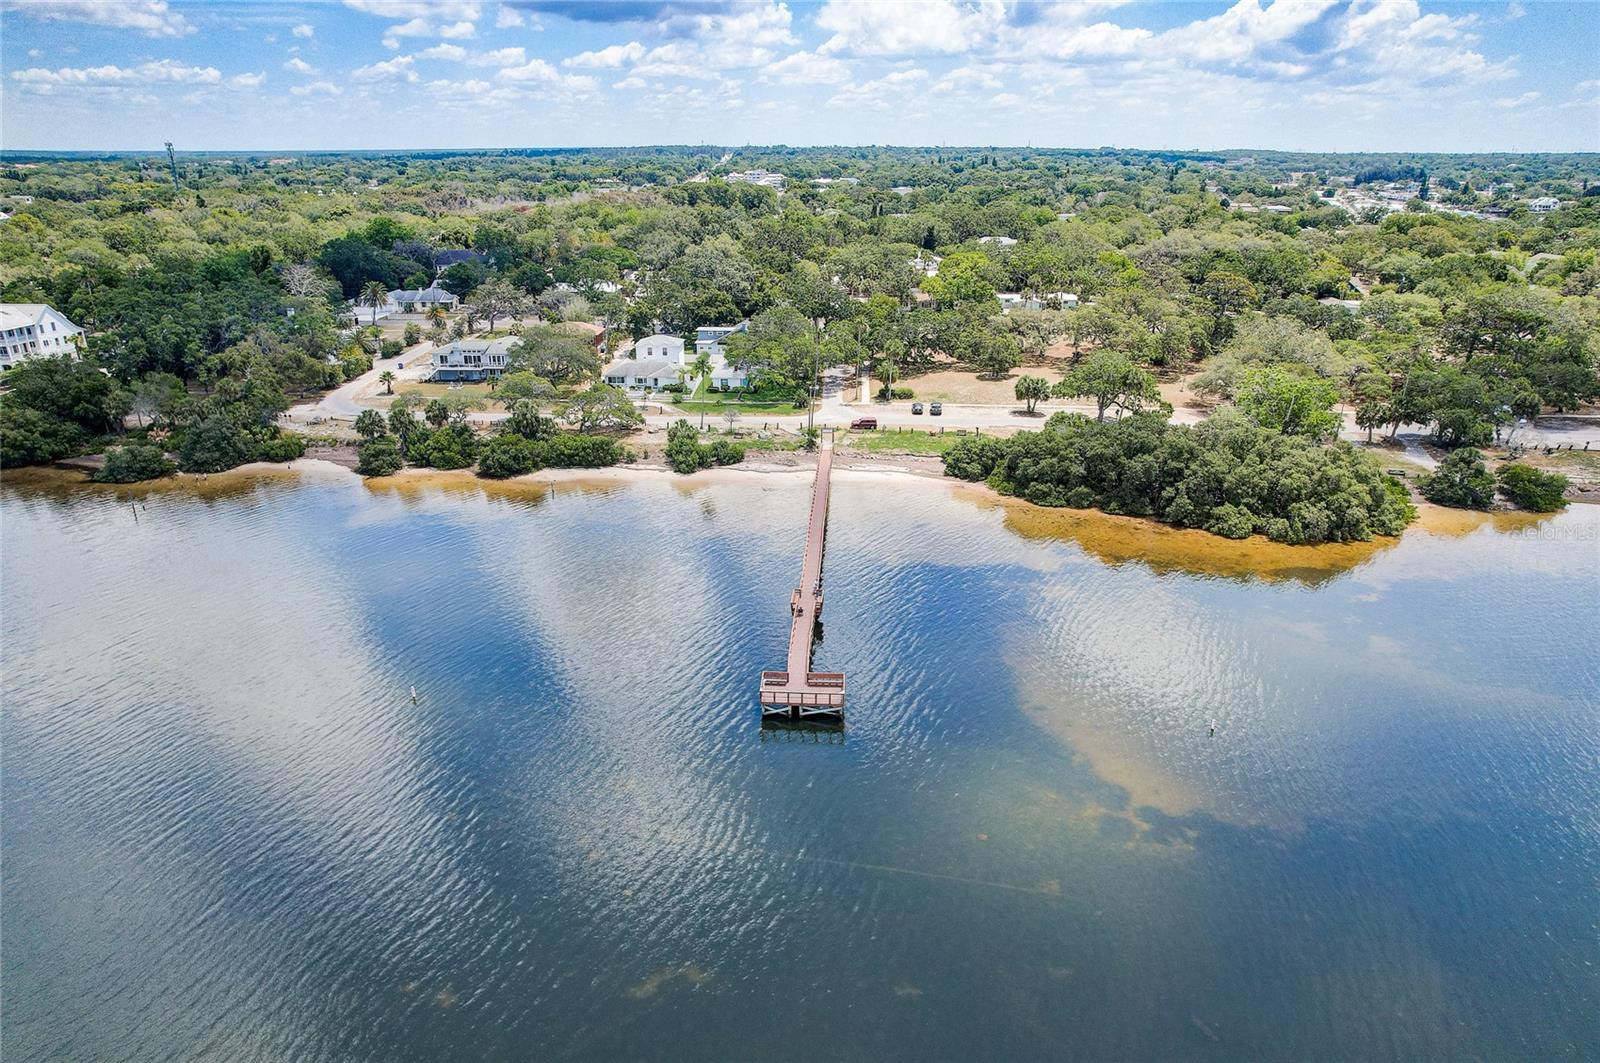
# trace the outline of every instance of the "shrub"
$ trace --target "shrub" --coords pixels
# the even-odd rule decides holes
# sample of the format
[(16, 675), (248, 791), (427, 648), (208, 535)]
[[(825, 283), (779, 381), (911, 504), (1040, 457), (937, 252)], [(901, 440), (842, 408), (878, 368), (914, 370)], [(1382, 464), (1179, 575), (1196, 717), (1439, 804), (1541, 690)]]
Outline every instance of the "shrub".
[(533, 472), (539, 465), (541, 445), (515, 434), (503, 433), (489, 440), (482, 448), (478, 461), (478, 474), (485, 478), (502, 479)]
[(340, 366), (344, 380), (351, 380), (370, 370), (373, 365), (373, 360), (371, 355), (357, 348), (351, 348), (340, 358)]
[(617, 464), (623, 458), (623, 448), (615, 441), (606, 437), (572, 433), (560, 433), (549, 439), (537, 444), (536, 456), (541, 467), (566, 468), (600, 468)]
[(404, 350), (405, 344), (398, 340), (387, 339), (382, 341), (380, 348), (381, 356), (386, 359), (398, 357)]
[(469, 425), (457, 423), (439, 428), (427, 436), (412, 443), (410, 447), (410, 456), (412, 463), (444, 470), (462, 469), (472, 466), (477, 458), (478, 440)]
[(668, 441), (665, 453), (668, 463), (673, 470), (681, 474), (690, 474), (708, 466), (711, 460), (709, 448), (702, 447), (698, 441), (698, 433), (688, 421), (680, 419), (669, 426)]
[(19, 405), (12, 400), (0, 404), (0, 466), (12, 467), (47, 463), (77, 454), (87, 435), (78, 424), (49, 413)]
[(95, 474), (93, 479), (99, 482), (114, 483), (130, 483), (151, 480), (168, 475), (176, 469), (175, 464), (167, 459), (158, 447), (139, 444), (132, 444), (107, 450), (105, 466)]
[(403, 346), (407, 347), (415, 345), (421, 341), (422, 332), (420, 327), (416, 322), (405, 324), (403, 336)]
[(1521, 463), (1504, 465), (1499, 471), (1500, 490), (1517, 506), (1536, 512), (1552, 512), (1565, 508), (1568, 503), (1563, 494), (1569, 483), (1568, 478), (1558, 473), (1544, 471)]
[(719, 439), (710, 444), (712, 464), (718, 466), (723, 466), (737, 464), (744, 460), (746, 453), (746, 448), (744, 444), (725, 439)]
[(178, 451), (179, 467), (186, 472), (210, 473), (224, 471), (253, 460), (258, 448), (255, 438), (230, 416), (215, 415), (187, 430)]
[(356, 471), (363, 476), (389, 476), (400, 470), (404, 464), (396, 441), (392, 436), (383, 435), (362, 443), (358, 449), (358, 460)]
[(1341, 442), (1324, 448), (1309, 440), (1255, 427), (1238, 414), (1220, 413), (1195, 428), (1167, 423), (1160, 415), (1139, 414), (1113, 422), (1096, 422), (1078, 414), (1058, 413), (1038, 432), (1023, 432), (1005, 440), (982, 438), (959, 441), (943, 455), (947, 474), (970, 480), (986, 480), (995, 490), (1047, 506), (1097, 507), (1107, 512), (1143, 516), (1236, 538), (1259, 532), (1288, 543), (1364, 540), (1375, 534), (1398, 534), (1415, 514), (1402, 485), (1381, 473), (1374, 459)]
[(1422, 495), (1436, 504), (1454, 508), (1488, 509), (1493, 502), (1495, 491), (1495, 478), (1487, 469), (1478, 450), (1468, 447), (1463, 447), (1449, 454), (1440, 464), (1435, 473), (1422, 477), (1419, 482)]
[(255, 460), (274, 463), (286, 463), (303, 456), (306, 446), (304, 439), (295, 433), (280, 432), (279, 437), (260, 443)]

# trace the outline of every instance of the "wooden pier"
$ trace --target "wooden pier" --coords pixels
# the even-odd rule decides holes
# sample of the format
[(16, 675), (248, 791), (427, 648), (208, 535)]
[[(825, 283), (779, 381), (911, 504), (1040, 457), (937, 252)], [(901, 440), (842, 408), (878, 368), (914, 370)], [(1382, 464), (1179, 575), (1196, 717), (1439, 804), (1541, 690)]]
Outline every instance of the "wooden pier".
[(822, 581), (833, 452), (832, 432), (825, 430), (819, 444), (819, 458), (811, 498), (807, 538), (800, 582), (791, 595), (791, 622), (786, 671), (764, 671), (761, 676), (760, 701), (763, 716), (778, 716), (793, 719), (842, 720), (845, 696), (844, 674), (812, 671), (813, 638), (823, 609)]

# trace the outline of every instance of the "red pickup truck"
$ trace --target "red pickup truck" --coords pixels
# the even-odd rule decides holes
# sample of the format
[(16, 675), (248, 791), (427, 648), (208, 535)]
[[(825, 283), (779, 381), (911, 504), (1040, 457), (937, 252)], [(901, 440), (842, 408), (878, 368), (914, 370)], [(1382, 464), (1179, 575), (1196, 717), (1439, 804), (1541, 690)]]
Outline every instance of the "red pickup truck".
[(854, 419), (850, 424), (850, 429), (855, 430), (875, 430), (879, 427), (876, 418), (868, 417)]

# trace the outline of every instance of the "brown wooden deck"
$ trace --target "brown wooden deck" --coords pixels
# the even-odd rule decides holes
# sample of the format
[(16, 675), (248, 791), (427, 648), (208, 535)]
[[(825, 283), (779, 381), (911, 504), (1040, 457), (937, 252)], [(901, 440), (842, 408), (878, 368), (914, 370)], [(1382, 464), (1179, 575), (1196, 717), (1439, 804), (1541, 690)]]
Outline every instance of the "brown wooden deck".
[(845, 696), (844, 674), (810, 671), (814, 630), (823, 608), (822, 578), (833, 452), (831, 433), (825, 433), (820, 443), (819, 458), (811, 498), (807, 539), (800, 582), (791, 596), (791, 622), (786, 671), (764, 671), (761, 676), (760, 699), (763, 714), (785, 715), (795, 718), (842, 716)]

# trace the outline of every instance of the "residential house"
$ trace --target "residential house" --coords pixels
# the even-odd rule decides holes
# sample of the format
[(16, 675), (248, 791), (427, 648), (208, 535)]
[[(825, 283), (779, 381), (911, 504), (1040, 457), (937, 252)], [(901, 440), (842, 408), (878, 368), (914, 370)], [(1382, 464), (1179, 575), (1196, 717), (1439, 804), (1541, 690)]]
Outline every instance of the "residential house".
[(684, 339), (678, 336), (663, 334), (652, 334), (636, 341), (630, 356), (634, 358), (654, 360), (668, 360), (680, 366), (686, 363), (685, 349), (686, 345)]
[(29, 359), (67, 355), (75, 357), (83, 330), (49, 305), (34, 303), (0, 303), (0, 369), (9, 369), (16, 364)]
[(434, 371), (432, 379), (439, 382), (480, 381), (499, 378), (505, 373), (508, 351), (521, 340), (517, 337), (504, 337), (492, 340), (475, 338), (457, 340), (434, 350), (432, 356)]
[(387, 313), (400, 313), (411, 314), (424, 313), (433, 306), (437, 305), (449, 310), (455, 309), (460, 301), (456, 295), (436, 285), (418, 290), (397, 290), (389, 292), (387, 306), (393, 309), (379, 308), (379, 316), (383, 317)]
[(976, 242), (981, 245), (992, 245), (1004, 247), (1014, 246), (1018, 241), (1014, 238), (996, 235), (979, 237)]
[(1561, 201), (1555, 197), (1545, 196), (1532, 199), (1527, 204), (1529, 210), (1534, 213), (1547, 213), (1558, 209), (1561, 205)]
[(1054, 309), (1065, 310), (1076, 309), (1079, 302), (1077, 294), (1064, 292), (1034, 293), (1018, 293), (1005, 292), (997, 294), (1003, 314), (1015, 309), (1032, 310)]
[(695, 345), (697, 355), (704, 353), (709, 354), (714, 361), (725, 360), (726, 355), (722, 343), (728, 336), (748, 331), (749, 321), (745, 320), (734, 325), (702, 326), (696, 330)]
[(921, 251), (910, 260), (911, 267), (924, 275), (930, 277), (937, 274), (942, 257), (927, 251)]
[(493, 264), (489, 256), (479, 252), (468, 250), (451, 250), (437, 251), (433, 257), (433, 263), (436, 273), (441, 273), (450, 266), (463, 262), (480, 264), (487, 267)]
[(685, 381), (687, 371), (681, 362), (665, 357), (646, 357), (622, 356), (604, 368), (604, 378), (606, 383), (614, 386), (638, 390), (658, 391)]

